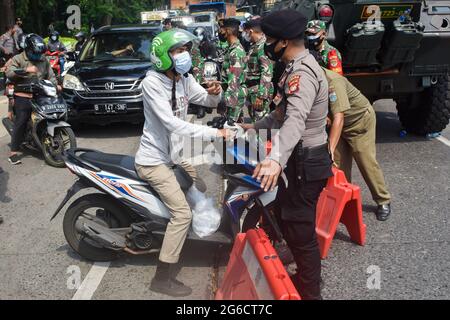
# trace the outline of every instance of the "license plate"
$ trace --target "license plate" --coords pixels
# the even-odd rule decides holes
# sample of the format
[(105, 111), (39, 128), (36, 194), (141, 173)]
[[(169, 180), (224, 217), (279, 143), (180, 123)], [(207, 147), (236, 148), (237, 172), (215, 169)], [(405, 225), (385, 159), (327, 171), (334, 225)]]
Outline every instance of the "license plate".
[(66, 109), (66, 105), (64, 104), (54, 104), (50, 105), (45, 105), (41, 107), (43, 112), (48, 113), (55, 113), (64, 112)]
[(102, 114), (109, 114), (122, 113), (126, 113), (127, 111), (127, 105), (125, 104), (102, 104), (100, 105), (95, 105), (94, 107), (95, 113)]

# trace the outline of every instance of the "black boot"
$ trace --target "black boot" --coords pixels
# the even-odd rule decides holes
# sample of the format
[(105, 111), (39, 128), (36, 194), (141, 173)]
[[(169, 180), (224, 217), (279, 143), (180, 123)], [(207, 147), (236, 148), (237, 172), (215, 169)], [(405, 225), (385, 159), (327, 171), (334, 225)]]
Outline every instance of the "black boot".
[(391, 213), (391, 208), (390, 204), (386, 204), (384, 205), (379, 205), (377, 209), (376, 214), (377, 220), (382, 221), (387, 221)]
[(152, 281), (150, 288), (152, 291), (168, 295), (174, 297), (182, 297), (191, 295), (192, 289), (186, 286), (181, 282), (175, 279), (174, 275), (173, 277), (174, 266), (175, 265), (166, 263), (159, 262), (157, 268), (155, 276)]

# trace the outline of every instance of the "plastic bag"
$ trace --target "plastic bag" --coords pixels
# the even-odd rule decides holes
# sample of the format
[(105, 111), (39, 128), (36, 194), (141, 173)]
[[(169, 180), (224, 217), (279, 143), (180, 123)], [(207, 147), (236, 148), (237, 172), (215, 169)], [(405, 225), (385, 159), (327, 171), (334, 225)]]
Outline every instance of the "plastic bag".
[(193, 220), (192, 227), (195, 234), (202, 238), (206, 237), (216, 232), (220, 225), (221, 219), (221, 215), (217, 208), (214, 207), (214, 200), (211, 198), (206, 198), (205, 194), (198, 191), (194, 185), (189, 190), (187, 194), (187, 200), (191, 208), (193, 215)]

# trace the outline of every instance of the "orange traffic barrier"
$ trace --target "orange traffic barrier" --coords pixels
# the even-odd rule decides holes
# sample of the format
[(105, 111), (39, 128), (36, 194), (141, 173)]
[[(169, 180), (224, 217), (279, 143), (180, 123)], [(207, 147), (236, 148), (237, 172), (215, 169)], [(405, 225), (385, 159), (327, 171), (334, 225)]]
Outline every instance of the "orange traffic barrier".
[(318, 201), (317, 210), (316, 230), (322, 259), (326, 258), (337, 228), (339, 223), (343, 223), (346, 227), (352, 241), (362, 246), (365, 244), (366, 226), (363, 222), (362, 210), (361, 193), (359, 187), (348, 183), (344, 173), (333, 167), (334, 176), (330, 178)]
[(261, 228), (249, 230), (246, 234), (238, 234), (231, 253), (230, 258), (221, 286), (216, 293), (215, 300), (299, 300), (301, 299), (290, 278), (265, 232)]

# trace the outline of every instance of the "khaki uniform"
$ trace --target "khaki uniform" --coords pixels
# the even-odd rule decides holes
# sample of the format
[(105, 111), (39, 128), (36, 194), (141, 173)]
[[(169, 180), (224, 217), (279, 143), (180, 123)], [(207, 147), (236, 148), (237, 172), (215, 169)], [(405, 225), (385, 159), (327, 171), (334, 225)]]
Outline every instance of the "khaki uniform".
[[(151, 186), (158, 194), (171, 213), (172, 217), (167, 228), (160, 253), (159, 260), (166, 263), (177, 263), (190, 227), (192, 219), (192, 212), (184, 194), (177, 180), (173, 169), (168, 164), (164, 164), (153, 166), (141, 166), (136, 163), (136, 170), (140, 178), (148, 181)], [(195, 185), (199, 179), (196, 170), (188, 162), (183, 160), (178, 165), (182, 167), (194, 181)]]
[(330, 109), (331, 117), (338, 113), (344, 113), (344, 124), (341, 136), (335, 152), (335, 161), (339, 168), (345, 172), (348, 181), (351, 181), (352, 159), (354, 158), (363, 177), (370, 190), (374, 201), (379, 205), (390, 203), (391, 196), (387, 189), (382, 171), (376, 159), (376, 118), (374, 109), (366, 97), (344, 77), (324, 68), (329, 84), (329, 91)]

